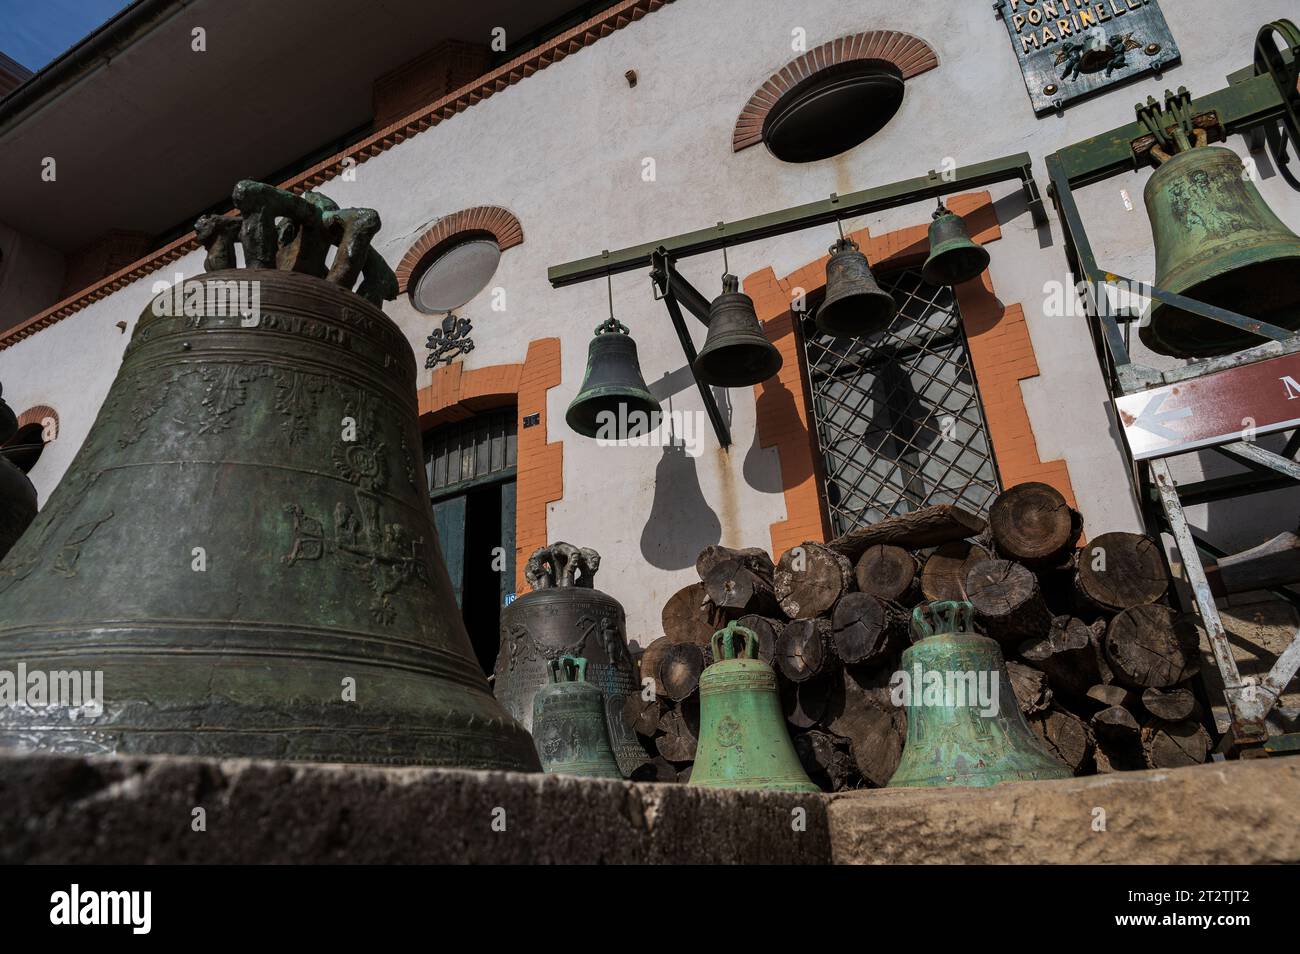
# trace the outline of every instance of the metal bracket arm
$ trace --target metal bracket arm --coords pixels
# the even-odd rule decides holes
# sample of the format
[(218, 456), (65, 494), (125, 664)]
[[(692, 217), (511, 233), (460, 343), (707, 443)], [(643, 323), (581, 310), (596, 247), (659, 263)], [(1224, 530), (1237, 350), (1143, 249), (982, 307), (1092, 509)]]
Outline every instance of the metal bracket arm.
[[(687, 366), (698, 389), (721, 448), (726, 449), (732, 442), (727, 424), (718, 406), (712, 389), (699, 380), (694, 371), (694, 364), (697, 354), (683, 315), (678, 295), (685, 292), (684, 300), (689, 300), (692, 296), (702, 302), (704, 298), (678, 274), (663, 251), (658, 249), (651, 257), (651, 276), (658, 289), (668, 311), (686, 358)], [(707, 319), (707, 303), (703, 313)], [(699, 313), (692, 310), (699, 318)]]
[(802, 230), (848, 218), (891, 209), (1005, 181), (1018, 180), (1024, 184), (1026, 198), (1035, 226), (1047, 225), (1048, 217), (1032, 174), (1032, 159), (1026, 152), (943, 172), (936, 172), (845, 195), (833, 195), (827, 199), (703, 229), (551, 267), (547, 275), (554, 288), (643, 268), (648, 257), (661, 249), (676, 260)]

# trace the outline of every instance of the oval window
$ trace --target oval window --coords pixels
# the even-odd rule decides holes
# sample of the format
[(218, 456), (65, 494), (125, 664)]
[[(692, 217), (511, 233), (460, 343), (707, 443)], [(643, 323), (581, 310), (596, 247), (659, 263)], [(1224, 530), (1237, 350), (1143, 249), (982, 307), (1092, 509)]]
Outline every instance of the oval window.
[(880, 60), (857, 60), (830, 66), (801, 81), (780, 97), (769, 112), (763, 126), (762, 137), (768, 148), (777, 158), (791, 162), (808, 162), (832, 157), (862, 143), (883, 128), (900, 108), (905, 93), (902, 72), (891, 63)]
[(444, 314), (467, 303), (486, 287), (495, 273), (501, 253), (497, 242), (489, 238), (473, 238), (455, 244), (439, 253), (422, 272), (414, 285), (411, 295), (414, 306), (421, 312), (432, 314)]

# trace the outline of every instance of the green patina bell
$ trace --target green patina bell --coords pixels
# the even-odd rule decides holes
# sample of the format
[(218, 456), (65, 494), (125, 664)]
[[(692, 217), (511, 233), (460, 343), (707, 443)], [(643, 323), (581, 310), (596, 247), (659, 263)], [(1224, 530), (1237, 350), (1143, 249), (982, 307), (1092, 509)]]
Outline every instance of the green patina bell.
[[(1154, 237), (1157, 287), (1291, 330), (1300, 329), (1300, 237), (1287, 228), (1266, 204), (1236, 153), (1226, 147), (1201, 145), (1166, 157), (1147, 183), (1144, 197)], [(1154, 302), (1147, 320), (1139, 327), (1139, 339), (1154, 352), (1181, 357), (1203, 357), (1223, 354), (1265, 343), (1261, 337), (1166, 304)]]
[[(768, 665), (757, 658), (759, 644), (755, 632), (733, 622), (712, 636), (713, 664), (702, 673), (699, 684), (701, 710), (697, 752), (689, 784), (695, 786), (813, 792), (821, 791), (804, 771), (788, 733), (779, 700), (776, 675)], [(739, 653), (734, 644), (737, 633), (745, 638)]]
[(963, 283), (979, 276), (988, 266), (991, 257), (986, 250), (971, 239), (964, 219), (940, 205), (929, 228), (930, 254), (922, 270), (924, 281), (937, 286), (951, 286)]
[(1042, 747), (1027, 724), (1012, 689), (998, 643), (971, 631), (972, 604), (947, 601), (918, 605), (913, 614), (913, 627), (924, 636), (902, 654), (902, 668), (892, 681), (897, 701), (907, 705), (907, 736), (903, 755), (888, 787), (990, 786), (1000, 782), (1069, 778), (1073, 773)]
[(579, 392), (566, 410), (566, 422), (571, 430), (585, 437), (622, 440), (647, 434), (659, 427), (660, 404), (645, 385), (639, 365), (637, 347), (626, 326), (612, 317), (596, 328), (590, 344), (586, 372)]
[(610, 742), (606, 725), (604, 695), (598, 687), (586, 681), (586, 658), (565, 655), (550, 661), (548, 668), (549, 683), (537, 690), (533, 706), (533, 736), (544, 771), (548, 773), (611, 778), (623, 778)]
[[(297, 195), (255, 182), (240, 182), (233, 195), (241, 217), (207, 216), (196, 226), (207, 249), (207, 271), (155, 296), (138, 319), (114, 381), (77, 455), (38, 516), (0, 564), (0, 655), (5, 668), (65, 674), (58, 691), (32, 705), (0, 705), (0, 746), (61, 753), (230, 757), (536, 771), (540, 768), (529, 736), (494, 699), (474, 655), (439, 548), (421, 452), (415, 357), (405, 334), (375, 303), (396, 296), (396, 278), (367, 240), (380, 223), (374, 210), (341, 209), (320, 194)], [(251, 267), (236, 268), (236, 236)]]

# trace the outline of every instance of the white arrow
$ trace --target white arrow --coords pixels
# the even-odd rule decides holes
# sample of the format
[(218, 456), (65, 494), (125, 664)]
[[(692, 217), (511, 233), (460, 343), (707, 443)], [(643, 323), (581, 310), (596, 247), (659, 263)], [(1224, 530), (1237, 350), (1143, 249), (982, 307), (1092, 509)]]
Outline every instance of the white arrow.
[(1166, 422), (1193, 417), (1193, 408), (1187, 407), (1160, 413), (1159, 409), (1171, 393), (1166, 391), (1152, 396), (1145, 407), (1134, 420), (1131, 426), (1141, 428), (1155, 435), (1170, 441), (1179, 440), (1184, 436), (1162, 424)]

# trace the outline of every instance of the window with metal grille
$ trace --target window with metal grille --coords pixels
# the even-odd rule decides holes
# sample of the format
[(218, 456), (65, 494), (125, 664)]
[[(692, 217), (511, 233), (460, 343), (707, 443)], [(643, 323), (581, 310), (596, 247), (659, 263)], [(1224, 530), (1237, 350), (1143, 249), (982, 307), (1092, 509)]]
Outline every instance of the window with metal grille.
[(886, 332), (864, 339), (834, 337), (820, 332), (810, 317), (801, 322), (816, 426), (824, 464), (826, 498), (834, 534), (932, 504), (953, 503), (983, 515), (1001, 489), (958, 307), (951, 289), (926, 284), (917, 270), (906, 270), (879, 277), (880, 285), (894, 296), (899, 312)]

